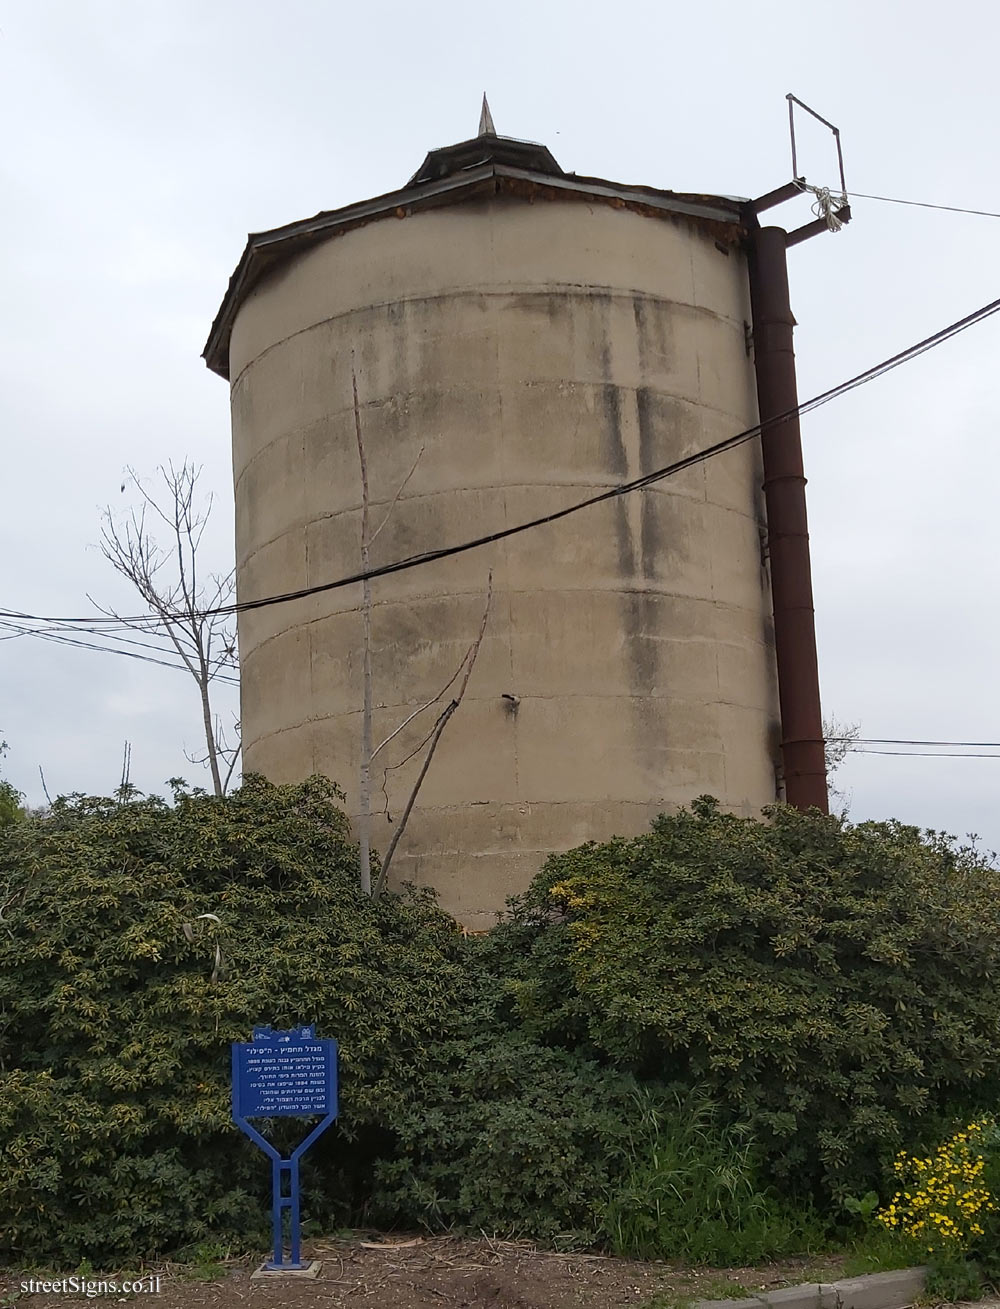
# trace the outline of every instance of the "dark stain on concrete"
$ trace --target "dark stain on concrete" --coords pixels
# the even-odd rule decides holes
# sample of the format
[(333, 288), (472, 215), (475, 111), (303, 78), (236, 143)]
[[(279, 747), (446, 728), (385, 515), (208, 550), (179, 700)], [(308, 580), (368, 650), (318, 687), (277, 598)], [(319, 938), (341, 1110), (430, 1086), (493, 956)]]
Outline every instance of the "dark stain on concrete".
[(625, 480), (628, 474), (628, 463), (622, 428), (622, 401), (621, 388), (613, 382), (605, 381), (595, 386), (595, 404), (600, 413), (604, 438), (604, 461), (609, 473), (617, 480)]
[[(637, 389), (640, 471), (645, 476), (682, 456), (688, 447), (687, 433), (691, 423), (690, 413), (676, 398), (646, 387)], [(640, 526), (640, 560), (642, 577), (650, 579), (667, 574), (674, 564), (687, 560), (688, 553), (684, 538), (674, 522), (673, 499), (669, 494), (669, 478), (647, 492), (641, 492), (642, 502)]]
[(535, 314), (543, 316), (552, 324), (566, 320), (574, 303), (571, 297), (560, 291), (537, 290), (511, 293), (508, 306), (511, 310)]
[(639, 696), (650, 695), (659, 683), (659, 646), (656, 637), (658, 627), (657, 596), (644, 591), (630, 590), (624, 592), (622, 597), (625, 641), (629, 667), (629, 683), (632, 694)]
[[(597, 320), (595, 336), (598, 340), (600, 381), (595, 387), (595, 408), (599, 411), (603, 438), (603, 459), (612, 480), (621, 481), (627, 479), (629, 468), (622, 421), (622, 390), (614, 378), (611, 354), (610, 325), (611, 296), (595, 292), (590, 298), (590, 306)], [(612, 502), (620, 576), (627, 579), (634, 577), (636, 564), (634, 544), (624, 497)]]
[(637, 351), (640, 373), (643, 378), (658, 377), (663, 369), (670, 366), (673, 351), (672, 340), (672, 320), (667, 306), (661, 301), (646, 296), (634, 295), (632, 299), (633, 315), (636, 329)]
[[(653, 472), (665, 462), (660, 454), (665, 444), (662, 439), (657, 443), (655, 395), (649, 387), (638, 387), (636, 394), (639, 434), (640, 474), (644, 476)], [(658, 511), (661, 497), (651, 492), (640, 492), (641, 502), (640, 533), (640, 564), (643, 578), (650, 579), (656, 576), (658, 558), (665, 545), (660, 527)]]
[(636, 294), (632, 299), (633, 315), (636, 330), (637, 350), (640, 376), (645, 377), (649, 369), (649, 307), (645, 298)]

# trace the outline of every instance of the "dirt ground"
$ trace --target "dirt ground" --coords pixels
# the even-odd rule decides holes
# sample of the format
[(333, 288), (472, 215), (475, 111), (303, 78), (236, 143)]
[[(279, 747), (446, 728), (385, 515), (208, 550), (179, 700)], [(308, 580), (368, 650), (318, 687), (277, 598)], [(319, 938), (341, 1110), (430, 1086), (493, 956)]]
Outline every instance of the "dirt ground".
[[(238, 1260), (209, 1269), (169, 1265), (143, 1272), (161, 1274), (161, 1292), (149, 1298), (154, 1309), (269, 1309), (273, 1306), (291, 1306), (295, 1309), (383, 1309), (565, 1309), (667, 1308), (679, 1298), (725, 1298), (839, 1275), (837, 1259), (788, 1261), (756, 1269), (700, 1270), (578, 1253), (562, 1254), (539, 1250), (526, 1242), (375, 1235), (305, 1242), (302, 1256), (323, 1261), (316, 1280), (250, 1280), (260, 1261)], [(19, 1293), (27, 1274), (7, 1273), (0, 1295), (0, 1306), (25, 1305), (35, 1309), (76, 1309), (101, 1303), (143, 1302), (148, 1296)], [(93, 1281), (112, 1273), (89, 1274)]]

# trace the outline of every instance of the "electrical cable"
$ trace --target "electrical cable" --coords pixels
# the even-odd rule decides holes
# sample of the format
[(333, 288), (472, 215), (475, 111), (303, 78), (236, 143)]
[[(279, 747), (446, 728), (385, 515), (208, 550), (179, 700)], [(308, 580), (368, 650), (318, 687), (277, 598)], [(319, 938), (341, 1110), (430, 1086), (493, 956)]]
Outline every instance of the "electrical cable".
[(856, 742), (858, 746), (881, 745), (897, 745), (943, 747), (962, 747), (986, 749), (993, 748), (1000, 750), (1000, 741), (961, 741), (919, 740), (895, 738), (832, 737), (825, 738), (831, 742)]
[[(50, 636), (54, 639), (67, 633), (106, 637), (110, 640), (151, 650), (158, 654), (173, 655), (175, 650), (160, 644), (140, 640), (122, 635), (114, 629), (58, 625), (39, 628), (28, 627), (4, 620), (0, 620), (0, 626), (12, 629), (11, 635), (0, 637), (0, 640), (14, 639), (24, 635)], [(122, 630), (135, 631), (135, 627), (127, 627)]]
[(962, 214), (1000, 218), (1000, 212), (986, 211), (975, 209), (895, 198), (856, 192), (848, 192), (848, 197), (852, 199), (859, 198), (902, 205), (911, 206)]
[(796, 179), (795, 184), (803, 192), (808, 191), (828, 199), (834, 204), (843, 199), (855, 199), (860, 198), (882, 202), (970, 215), (1000, 218), (1000, 212), (924, 202), (857, 192), (843, 192), (838, 188), (818, 187), (808, 184), (802, 179)]
[[(498, 531), (454, 545), (422, 552), (382, 566), (360, 571), (332, 581), (269, 596), (200, 611), (200, 617), (241, 613), (309, 597), (407, 570), (469, 551), (560, 520), (583, 509), (645, 488), (747, 442), (760, 434), (763, 426), (759, 423), (693, 454), (633, 480), (619, 484), (556, 511)], [(861, 373), (774, 417), (767, 425), (773, 427), (796, 416), (805, 414), (877, 378), (943, 343), (952, 337), (998, 312), (1000, 303), (998, 298), (933, 334)], [(0, 610), (0, 617), (52, 624), (101, 624), (95, 617), (52, 618)], [(152, 625), (172, 618), (145, 614), (129, 618), (117, 617), (116, 622), (141, 622)]]
[[(67, 637), (60, 637), (45, 633), (26, 629), (11, 634), (0, 639), (12, 639), (22, 636), (32, 636), (55, 643), (105, 653), (115, 654), (189, 673), (189, 669), (182, 663), (140, 654), (133, 651), (119, 649)], [(229, 683), (239, 686), (239, 678), (219, 672), (212, 675), (212, 679)]]
[(861, 754), (904, 757), (941, 758), (1000, 759), (1000, 752), (988, 753), (917, 751), (898, 751), (862, 748), (855, 751), (849, 751), (848, 754)]
[[(929, 758), (1000, 758), (1000, 742), (980, 741), (942, 741), (899, 738), (867, 738), (827, 737), (827, 743), (849, 744), (845, 756), (857, 754), (902, 757)], [(883, 749), (882, 746), (935, 747), (931, 749)]]
[[(84, 630), (96, 634), (99, 629), (101, 634), (142, 630), (141, 625), (145, 623), (151, 630), (165, 621), (155, 614), (138, 615), (124, 618), (100, 613), (83, 618), (75, 618), (67, 620), (38, 616), (18, 611), (0, 611), (0, 616), (11, 619), (40, 622), (47, 624), (44, 630), (56, 632)], [(178, 613), (170, 616), (169, 621), (176, 623), (182, 621), (186, 616)]]
[[(0, 640), (14, 639), (23, 636), (30, 636), (60, 644), (128, 657), (138, 660), (182, 671), (189, 672), (183, 663), (157, 658), (127, 650), (97, 644), (66, 636), (60, 636), (50, 632), (25, 628), (10, 632), (8, 636), (1, 636)], [(220, 672), (213, 674), (212, 681), (221, 681), (239, 686), (239, 678)], [(11, 628), (13, 624), (0, 621), (0, 627)]]

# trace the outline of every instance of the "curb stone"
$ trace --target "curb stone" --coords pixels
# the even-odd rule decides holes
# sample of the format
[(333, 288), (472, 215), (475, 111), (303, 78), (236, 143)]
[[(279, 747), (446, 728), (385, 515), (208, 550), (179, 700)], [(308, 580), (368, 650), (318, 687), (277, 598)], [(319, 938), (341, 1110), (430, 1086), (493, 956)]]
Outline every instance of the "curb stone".
[(702, 1300), (694, 1302), (690, 1309), (902, 1309), (914, 1303), (924, 1290), (927, 1270), (924, 1266), (872, 1274), (846, 1279), (831, 1283), (811, 1283), (785, 1288), (743, 1299), (715, 1301)]

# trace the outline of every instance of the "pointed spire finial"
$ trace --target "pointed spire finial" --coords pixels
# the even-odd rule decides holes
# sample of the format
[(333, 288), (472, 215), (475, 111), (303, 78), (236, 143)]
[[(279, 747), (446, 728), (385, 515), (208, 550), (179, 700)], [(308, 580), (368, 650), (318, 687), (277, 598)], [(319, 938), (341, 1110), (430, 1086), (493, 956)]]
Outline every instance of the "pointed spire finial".
[(478, 134), (479, 136), (490, 135), (496, 135), (496, 132), (486, 95), (484, 92)]

